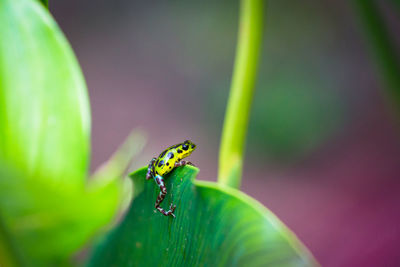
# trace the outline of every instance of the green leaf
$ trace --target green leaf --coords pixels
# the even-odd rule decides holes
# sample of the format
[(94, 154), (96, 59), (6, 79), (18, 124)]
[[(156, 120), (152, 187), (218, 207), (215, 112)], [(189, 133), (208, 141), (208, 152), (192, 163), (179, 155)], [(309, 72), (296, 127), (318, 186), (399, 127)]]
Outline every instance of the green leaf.
[(119, 226), (101, 243), (95, 251), (88, 266), (313, 266), (318, 264), (306, 248), (284, 224), (279, 221), (274, 214), (264, 207), (258, 202), (240, 191), (210, 182), (193, 181), (198, 171), (195, 167), (186, 166), (175, 170), (165, 178), (168, 194), (161, 206), (167, 208), (171, 202), (177, 205), (175, 212), (176, 218), (166, 217), (154, 210), (154, 203), (159, 191), (154, 181), (145, 181), (146, 167), (131, 174), (134, 184), (134, 198), (126, 216)]
[(132, 155), (138, 152), (139, 147), (133, 147), (139, 139), (132, 138), (109, 163), (103, 172), (98, 172), (95, 178), (86, 184), (89, 159), (90, 127), (89, 105), (86, 87), (80, 68), (70, 46), (56, 23), (42, 4), (35, 0), (1, 0), (0, 6), (0, 76), (0, 266), (18, 265), (43, 266), (58, 266), (68, 264), (72, 255), (85, 244), (103, 227), (111, 222), (121, 203), (121, 175)]
[[(18, 248), (17, 248), (15, 244), (15, 240), (13, 238), (10, 234), (1, 217), (0, 220), (0, 266), (5, 266), (9, 267), (18, 266), (22, 266), (26, 265), (22, 262), (22, 258)], [(0, 177), (2, 177), (4, 173), (2, 172), (5, 170), (0, 169)]]
[(40, 2), (29, 0), (2, 0), (0, 4), (0, 67), (0, 159), (11, 164), (33, 179), (45, 179), (56, 185), (71, 186), (75, 187), (83, 186), (87, 175), (90, 138), (90, 120), (89, 105), (86, 87), (79, 65), (67, 41), (59, 28), (48, 12)]
[(54, 187), (44, 180), (28, 179), (15, 170), (4, 171), (0, 163), (0, 266), (10, 266), (14, 262), (26, 262), (25, 266), (58, 266), (68, 264), (70, 257), (74, 253), (92, 238), (103, 227), (111, 222), (126, 197), (123, 193), (121, 177), (130, 160), (141, 151), (144, 141), (144, 135), (139, 131), (133, 131), (124, 143), (104, 166), (97, 172), (86, 188), (73, 190), (62, 187)]
[[(17, 171), (0, 173), (0, 209), (3, 228), (10, 238), (0, 240), (0, 247), (10, 248), (14, 247), (18, 249), (20, 253), (16, 254), (16, 262), (21, 261), (26, 262), (28, 266), (49, 266), (65, 264), (70, 256), (92, 236), (96, 230), (110, 221), (116, 210), (118, 189), (116, 185), (105, 187), (95, 191), (67, 190), (63, 191), (47, 184), (42, 180), (27, 179)], [(2, 266), (2, 259), (0, 259), (0, 266)]]

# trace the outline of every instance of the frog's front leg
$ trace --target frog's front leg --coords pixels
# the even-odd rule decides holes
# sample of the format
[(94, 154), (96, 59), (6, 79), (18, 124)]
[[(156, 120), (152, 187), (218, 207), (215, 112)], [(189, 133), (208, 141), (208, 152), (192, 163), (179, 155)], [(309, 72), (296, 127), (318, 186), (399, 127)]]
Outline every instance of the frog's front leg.
[(152, 173), (151, 169), (152, 171), (152, 166), (153, 164), (156, 160), (156, 158), (153, 158), (150, 162), (148, 166), (147, 172), (146, 175), (146, 180), (148, 180), (152, 178)]
[(160, 189), (160, 192), (156, 200), (155, 204), (155, 208), (160, 212), (166, 216), (172, 215), (175, 219), (175, 215), (173, 213), (176, 207), (176, 205), (173, 205), (171, 202), (170, 209), (167, 211), (166, 211), (162, 208), (160, 206), (161, 203), (164, 199), (167, 193), (166, 186), (165, 188), (164, 180), (160, 175), (156, 175), (154, 178), (155, 182), (156, 182)]
[(178, 167), (188, 165), (195, 166), (194, 164), (188, 161), (183, 160), (175, 162), (174, 167)]

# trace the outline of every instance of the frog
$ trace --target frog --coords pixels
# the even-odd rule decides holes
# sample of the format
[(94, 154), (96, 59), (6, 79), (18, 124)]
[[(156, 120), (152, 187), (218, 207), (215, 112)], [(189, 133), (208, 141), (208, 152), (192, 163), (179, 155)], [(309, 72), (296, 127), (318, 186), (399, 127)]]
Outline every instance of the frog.
[(164, 180), (166, 175), (176, 168), (187, 165), (195, 166), (189, 161), (182, 160), (190, 155), (196, 149), (196, 145), (190, 140), (185, 140), (184, 142), (169, 147), (161, 152), (159, 156), (152, 158), (148, 166), (146, 176), (146, 180), (153, 179), (160, 189), (160, 191), (155, 203), (155, 209), (165, 216), (170, 216), (174, 218), (176, 217), (174, 213), (176, 206), (172, 203), (167, 211), (160, 206), (164, 199), (167, 194), (167, 191)]

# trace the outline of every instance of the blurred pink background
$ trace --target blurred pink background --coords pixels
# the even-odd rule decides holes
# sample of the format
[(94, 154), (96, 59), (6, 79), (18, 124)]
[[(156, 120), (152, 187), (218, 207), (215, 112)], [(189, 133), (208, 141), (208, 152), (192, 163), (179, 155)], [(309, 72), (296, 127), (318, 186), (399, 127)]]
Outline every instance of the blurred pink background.
[[(367, 51), (354, 9), (347, 1), (298, 1), (269, 1), (266, 11), (264, 45), (250, 123), (242, 190), (261, 202), (287, 224), (309, 248), (323, 266), (400, 266), (400, 127), (395, 126), (395, 114), (391, 112), (385, 95)], [(199, 179), (216, 180), (220, 136), (234, 58), (238, 15), (238, 5), (231, 1), (149, 1), (144, 4), (126, 0), (70, 1), (50, 1), (50, 10), (71, 42), (83, 69), (89, 89), (92, 113), (92, 171), (106, 160), (133, 128), (140, 127), (147, 132), (149, 141), (141, 156), (135, 160), (133, 168), (145, 165), (165, 147), (191, 138), (198, 146), (190, 158), (200, 169)], [(400, 31), (400, 18), (388, 0), (386, 4), (380, 4), (393, 34)], [(398, 48), (400, 34), (395, 39)]]

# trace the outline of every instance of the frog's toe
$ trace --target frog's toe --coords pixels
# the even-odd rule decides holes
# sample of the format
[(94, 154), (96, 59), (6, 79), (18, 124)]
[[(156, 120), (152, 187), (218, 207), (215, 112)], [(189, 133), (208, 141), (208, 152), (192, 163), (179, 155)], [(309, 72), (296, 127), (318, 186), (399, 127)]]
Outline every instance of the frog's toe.
[(169, 212), (168, 210), (169, 215), (170, 215), (175, 218), (177, 217), (175, 216), (174, 212), (176, 208), (176, 205), (173, 205), (172, 202), (169, 208)]
[(175, 208), (176, 210), (176, 205), (173, 205), (172, 202), (169, 209), (172, 211), (170, 212), (174, 212)]

